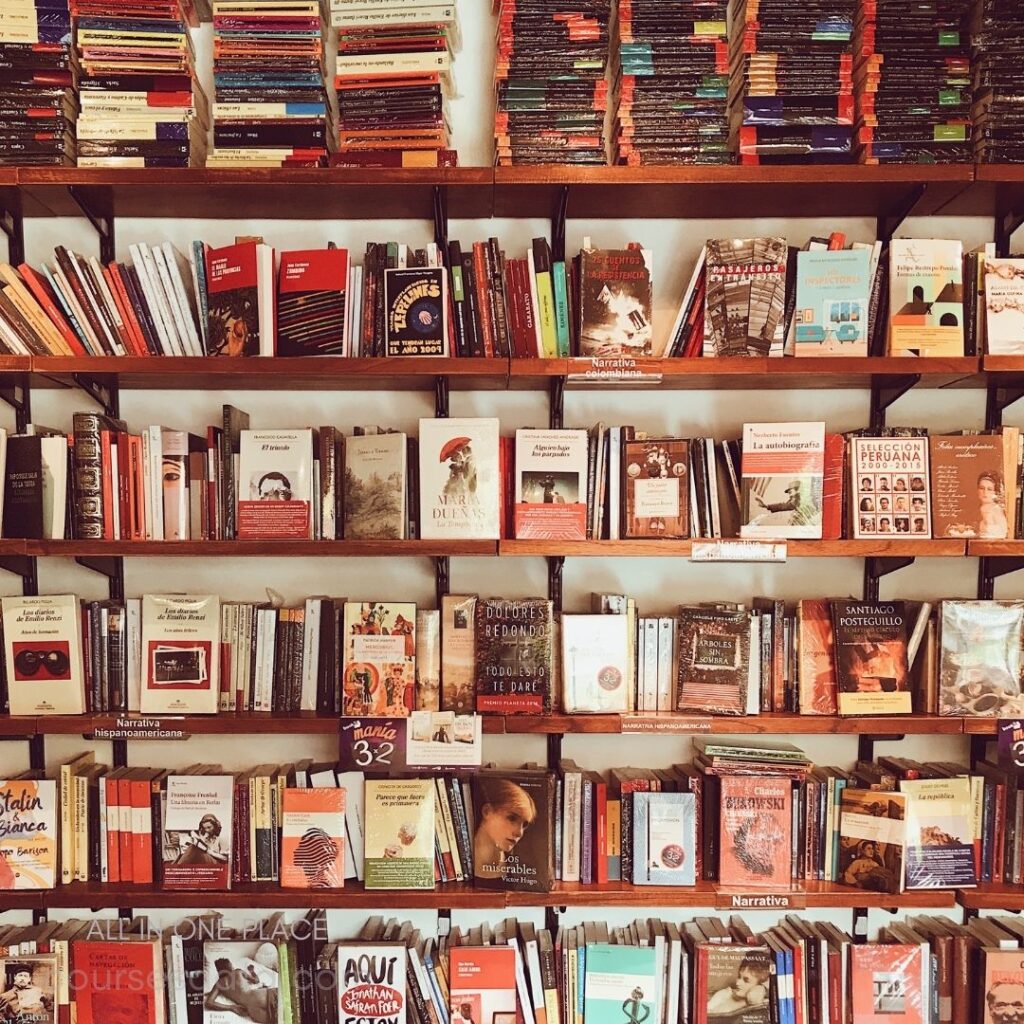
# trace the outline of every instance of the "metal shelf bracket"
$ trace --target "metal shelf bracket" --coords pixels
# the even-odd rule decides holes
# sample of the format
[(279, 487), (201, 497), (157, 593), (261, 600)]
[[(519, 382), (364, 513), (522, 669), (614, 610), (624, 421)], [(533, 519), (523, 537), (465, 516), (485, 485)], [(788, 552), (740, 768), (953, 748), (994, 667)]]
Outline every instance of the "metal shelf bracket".
[(448, 241), (448, 191), (446, 185), (434, 185), (432, 192), (434, 231), (434, 240), (440, 249), (443, 261), (447, 261)]
[(17, 432), (23, 433), (31, 419), (31, 394), (29, 382), (29, 376), (26, 372), (17, 374), (5, 375), (0, 383), (0, 398), (14, 410)]
[(886, 413), (890, 406), (920, 382), (921, 374), (908, 374), (896, 376), (889, 376), (873, 379), (871, 388), (870, 409), (870, 425), (872, 430), (878, 431), (884, 428), (886, 424)]
[(86, 189), (75, 185), (68, 185), (69, 195), (95, 229), (99, 237), (100, 262), (105, 265), (115, 260), (115, 249), (114, 218), (100, 213), (96, 208)]
[(915, 560), (913, 556), (876, 556), (865, 559), (864, 578), (864, 601), (879, 601), (879, 585), (881, 578), (911, 565)]
[(25, 261), (24, 224), (22, 215), (9, 207), (0, 206), (0, 228), (8, 238), (8, 258), (7, 262), (16, 267)]
[(553, 207), (551, 224), (552, 228), (552, 238), (551, 245), (553, 262), (565, 262), (565, 254), (566, 220), (567, 222), (570, 189), (568, 185), (562, 185), (559, 190)]
[(924, 196), (927, 190), (927, 183), (918, 183), (911, 188), (902, 199), (898, 202), (886, 213), (877, 218), (877, 238), (883, 242), (889, 242), (905, 220)]
[(111, 600), (122, 600), (124, 596), (124, 573), (123, 556), (76, 556), (75, 562), (108, 578), (109, 594)]
[(1024, 214), (1011, 208), (1007, 210), (999, 210), (996, 215), (995, 233), (996, 255), (1002, 258), (1010, 257), (1012, 236), (1024, 223)]
[(548, 597), (552, 602), (555, 616), (560, 614), (562, 609), (562, 600), (563, 578), (565, 556), (548, 556), (547, 560), (548, 566)]
[(566, 377), (558, 376), (551, 379), (549, 386), (549, 426), (553, 431), (562, 429), (564, 421), (564, 400), (566, 384)]
[(450, 557), (446, 555), (444, 556), (435, 556), (434, 560), (435, 566), (435, 588), (437, 607), (441, 607), (443, 598), (450, 593)]
[(1024, 397), (1024, 383), (1006, 384), (1001, 385), (989, 383), (987, 390), (985, 422), (987, 430), (994, 430), (1001, 426), (1003, 414), (1008, 407)]
[(0, 556), (0, 569), (20, 576), (22, 580), (22, 591), (24, 596), (35, 596), (38, 592), (37, 560), (34, 556), (12, 555)]
[(1024, 558), (1018, 557), (988, 557), (979, 559), (978, 596), (980, 600), (990, 600), (994, 598), (995, 581), (1000, 577), (1024, 569)]
[(450, 381), (448, 375), (438, 375), (435, 379), (435, 418), (448, 418), (450, 405)]
[(111, 377), (100, 377), (87, 374), (77, 373), (73, 375), (74, 383), (84, 391), (98, 404), (102, 407), (104, 414), (113, 418), (119, 418), (119, 387), (115, 378)]
[(858, 761), (874, 761), (875, 757), (875, 744), (878, 742), (899, 741), (905, 739), (905, 734), (886, 734), (882, 735), (868, 734), (861, 734), (858, 738)]

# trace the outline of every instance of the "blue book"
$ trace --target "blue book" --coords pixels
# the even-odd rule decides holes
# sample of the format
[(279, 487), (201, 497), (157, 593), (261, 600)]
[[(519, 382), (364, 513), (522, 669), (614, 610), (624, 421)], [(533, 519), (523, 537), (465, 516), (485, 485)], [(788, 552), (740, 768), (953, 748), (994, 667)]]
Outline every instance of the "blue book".
[(800, 251), (797, 256), (796, 304), (794, 316), (796, 356), (868, 356), (868, 313), (871, 285), (869, 268), (871, 253), (868, 249)]
[(696, 806), (694, 794), (675, 792), (636, 792), (633, 799), (633, 884), (638, 885), (695, 885)]
[[(657, 1005), (655, 1001), (658, 982), (656, 952), (654, 947), (640, 947), (593, 943), (586, 946), (585, 971), (581, 969), (579, 975), (585, 992), (583, 1008), (586, 1024), (652, 1024), (657, 1020)], [(585, 950), (582, 946), (579, 951), (581, 958)]]

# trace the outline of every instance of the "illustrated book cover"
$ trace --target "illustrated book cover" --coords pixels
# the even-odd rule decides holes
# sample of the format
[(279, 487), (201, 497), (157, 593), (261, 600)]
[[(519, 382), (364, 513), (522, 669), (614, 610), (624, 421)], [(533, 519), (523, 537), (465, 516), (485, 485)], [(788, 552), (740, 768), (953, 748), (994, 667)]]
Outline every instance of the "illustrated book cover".
[(633, 884), (638, 885), (695, 885), (696, 807), (694, 794), (677, 792), (641, 792), (633, 794)]
[(735, 1024), (769, 1024), (772, 1020), (772, 1004), (769, 996), (772, 971), (771, 952), (767, 946), (754, 946), (725, 943), (703, 942), (697, 944), (695, 961), (696, 987), (703, 1005), (697, 1007), (697, 1020), (704, 1024), (714, 1024), (719, 1021)]
[(586, 540), (587, 522), (588, 436), (585, 430), (546, 430), (520, 429), (516, 432), (515, 457), (516, 489), (514, 511), (514, 532), (517, 539), (568, 540)]
[(74, 975), (74, 999), (76, 1024), (108, 1024), (119, 1019), (147, 1024), (158, 1024), (165, 999), (163, 957), (160, 940), (146, 941), (71, 941), (70, 946), (70, 965)]
[(579, 343), (581, 356), (606, 358), (623, 356), (648, 357), (653, 354), (651, 253), (639, 246), (622, 250), (583, 249), (580, 254)]
[(285, 788), (282, 795), (281, 810), (281, 840), (280, 883), (283, 888), (316, 889), (342, 888), (345, 875), (345, 790), (341, 788), (314, 787), (310, 788)]
[(414, 710), (416, 638), (415, 634), (416, 606), (410, 603), (345, 602), (343, 617), (344, 658), (342, 695), (342, 713), (344, 717), (406, 717)]
[(337, 963), (338, 1020), (343, 1024), (356, 1024), (357, 1019), (362, 1024), (405, 1024), (407, 1019), (406, 948), (402, 943), (377, 943), (343, 942), (338, 944)]
[(930, 1010), (931, 955), (926, 955), (927, 946), (907, 944), (888, 943), (873, 945), (851, 944), (849, 974), (852, 1019), (859, 1024), (926, 1024), (933, 1019)]
[(607, 943), (595, 942), (586, 945), (586, 967), (583, 982), (583, 997), (584, 1013), (587, 1024), (621, 1024), (625, 1021), (645, 1021), (657, 1019), (657, 998), (660, 986), (657, 952), (653, 946), (612, 945)]
[(912, 698), (909, 688), (908, 643), (910, 629), (904, 602), (864, 602), (836, 599), (832, 604), (833, 628), (839, 714), (844, 715), (889, 714), (911, 714)]
[(928, 357), (964, 355), (963, 300), (963, 246), (961, 241), (894, 238), (889, 245), (890, 324), (889, 339), (890, 354)]
[(272, 941), (203, 941), (204, 976), (203, 981), (204, 1000), (202, 1024), (237, 1024), (248, 1021), (273, 1023), (281, 1019), (279, 1015), (284, 999), (278, 945)]
[(689, 537), (690, 480), (689, 473), (689, 441), (682, 439), (657, 438), (648, 440), (626, 440), (622, 450), (624, 508), (623, 537), (630, 538), (675, 539)]
[(434, 889), (435, 818), (435, 789), (432, 779), (374, 779), (368, 778), (365, 783), (365, 889)]
[(444, 595), (442, 599), (441, 618), (441, 659), (442, 663), (440, 705), (440, 710), (461, 713), (473, 712), (475, 706), (476, 682), (475, 670), (476, 666), (475, 644), (476, 628), (476, 595)]
[(277, 302), (277, 355), (283, 356), (332, 355), (341, 356), (346, 354), (345, 328), (348, 298), (349, 255), (347, 249), (327, 248), (323, 249), (282, 252), (280, 256)]
[(308, 539), (312, 537), (313, 479), (314, 474), (313, 433), (311, 429), (294, 430), (241, 430), (238, 486), (237, 533), (239, 539)]
[(903, 891), (906, 835), (906, 796), (899, 793), (848, 788), (842, 790), (839, 820), (839, 852), (837, 880), (844, 884), (874, 892), (897, 893)]
[(833, 715), (837, 713), (837, 686), (834, 639), (830, 601), (820, 599), (805, 599), (798, 602), (797, 610), (797, 626), (798, 648), (797, 678), (800, 714)]
[(516, 600), (482, 598), (476, 601), (476, 711), (482, 713), (517, 714), (551, 714), (553, 700), (554, 630), (554, 615), (551, 601), (539, 598)]
[(1014, 513), (1013, 508), (1008, 511), (1007, 490), (1005, 476), (1006, 459), (1005, 438), (998, 434), (969, 434), (965, 435), (932, 435), (929, 439), (933, 534), (937, 538), (973, 538), (989, 540), (1005, 540), (1011, 536), (1009, 519)]
[(344, 447), (344, 476), (343, 529), (345, 539), (372, 540), (398, 540), (407, 538), (407, 436), (402, 432), (346, 436)]
[(791, 882), (792, 783), (790, 779), (748, 776), (723, 776), (720, 781), (720, 825), (721, 845), (719, 861), (719, 881), (721, 885), (731, 887), (766, 887), (787, 888)]
[(931, 779), (900, 780), (900, 792), (906, 795), (905, 840), (905, 886), (907, 890), (974, 887), (977, 883), (974, 860), (971, 784), (967, 777)]
[(985, 258), (983, 263), (985, 312), (985, 355), (1024, 355), (1024, 258)]
[(386, 268), (384, 273), (385, 355), (389, 357), (420, 356), (444, 356), (448, 349), (448, 310), (447, 271), (442, 267), (420, 267), (416, 268)]
[(162, 883), (165, 890), (226, 890), (231, 887), (232, 819), (234, 778), (230, 775), (170, 775), (166, 781), (166, 806), (163, 825), (163, 860)]
[(868, 356), (868, 312), (872, 283), (869, 269), (871, 254), (867, 249), (800, 251), (797, 256), (795, 323), (795, 356)]
[(931, 492), (929, 470), (929, 443), (926, 437), (853, 437), (851, 443), (850, 466), (853, 500), (852, 515), (855, 539), (891, 539), (899, 535), (921, 539), (931, 538)]
[(205, 264), (207, 288), (207, 354), (211, 356), (274, 356), (274, 250), (269, 246), (252, 241), (232, 245), (207, 249)]
[(509, 945), (479, 946), (451, 946), (449, 953), (449, 991), (451, 1024), (513, 1024), (517, 1011), (516, 966), (516, 950)]
[(748, 612), (738, 611), (734, 612), (700, 607), (682, 607), (679, 612), (676, 705), (678, 711), (739, 715), (746, 714), (750, 651), (750, 621)]
[(0, 890), (34, 890), (51, 889), (55, 887), (58, 855), (58, 815), (57, 782), (51, 779), (0, 781)]

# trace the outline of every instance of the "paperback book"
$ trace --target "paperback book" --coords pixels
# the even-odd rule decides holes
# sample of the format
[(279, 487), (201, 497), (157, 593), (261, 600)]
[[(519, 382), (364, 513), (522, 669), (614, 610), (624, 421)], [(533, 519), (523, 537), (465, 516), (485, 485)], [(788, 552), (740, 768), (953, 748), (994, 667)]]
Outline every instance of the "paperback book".
[(280, 883), (283, 888), (316, 889), (342, 888), (345, 875), (345, 788), (316, 787), (312, 788), (285, 788), (282, 795), (281, 810), (281, 850)]
[(229, 775), (169, 775), (166, 780), (166, 807), (164, 816), (162, 842), (162, 886), (168, 890), (228, 890), (231, 886), (231, 871), (234, 777)]
[(797, 611), (797, 635), (798, 643), (797, 682), (799, 694), (799, 706), (801, 714), (833, 715), (837, 713), (837, 686), (834, 639), (830, 601), (814, 599), (799, 601)]
[(656, 1018), (659, 975), (657, 952), (653, 946), (612, 945), (595, 941), (586, 945), (586, 968), (583, 983), (583, 1002), (585, 1018), (589, 1024), (615, 1024), (622, 1021), (645, 1021)]
[(368, 778), (365, 783), (365, 886), (367, 890), (414, 889), (434, 889), (435, 816), (435, 788), (432, 780), (405, 779), (397, 780)]
[(689, 537), (689, 440), (658, 438), (638, 441), (625, 441), (622, 447), (624, 511), (624, 537), (631, 538), (675, 539)]
[(890, 539), (899, 534), (921, 540), (931, 537), (932, 514), (929, 469), (929, 439), (925, 437), (852, 437), (849, 463), (852, 480), (854, 539)]
[(517, 539), (564, 540), (586, 540), (587, 527), (588, 433), (584, 430), (560, 430), (554, 431), (519, 429), (516, 433), (515, 467), (516, 485), (514, 512), (514, 531)]
[(513, 714), (551, 714), (553, 700), (554, 620), (552, 602), (545, 599), (510, 600), (491, 598), (476, 600), (475, 662), (476, 666), (476, 711), (482, 713)]
[[(7, 1020), (16, 1024), (57, 1024), (59, 1011), (61, 976), (57, 953), (18, 953), (16, 947), (11, 955), (0, 956), (0, 1004)], [(67, 968), (66, 961), (63, 966), (66, 974)], [(11, 947), (4, 947), (6, 953)], [(31, 942), (32, 949), (37, 944)], [(77, 1019), (83, 1019), (85, 1013)]]
[(213, 356), (271, 356), (275, 354), (274, 337), (274, 295), (273, 248), (261, 243), (250, 241), (224, 247), (207, 249), (205, 267), (207, 287), (207, 354)]
[(871, 253), (866, 249), (800, 251), (797, 256), (796, 303), (794, 318), (795, 356), (868, 356), (868, 313), (872, 284), (869, 266)]
[[(933, 532), (935, 537), (972, 538), (991, 540), (1004, 540), (1011, 537), (1009, 519), (1014, 510), (1008, 510), (1006, 479), (1006, 440), (1001, 434), (966, 434), (962, 435), (933, 435), (929, 437)], [(1011, 463), (1016, 470), (1016, 456)]]
[(406, 948), (402, 943), (382, 943), (342, 942), (337, 945), (337, 984), (339, 1020), (342, 1024), (373, 1024), (405, 1024), (407, 1019)]
[(562, 705), (565, 713), (625, 713), (632, 710), (630, 687), (632, 647), (627, 615), (577, 615), (563, 614), (560, 623), (562, 647)]
[(380, 434), (369, 434), (346, 437), (344, 448), (344, 476), (343, 527), (345, 539), (364, 540), (398, 540), (407, 538), (407, 436), (402, 432)]
[(724, 887), (788, 887), (791, 879), (792, 784), (788, 778), (776, 778), (726, 775), (720, 779), (720, 834), (719, 881)]
[(930, 993), (932, 976), (932, 957), (926, 945), (886, 943), (877, 945), (851, 944), (849, 972), (851, 1010), (856, 1024), (927, 1024), (932, 1018), (929, 1008), (932, 1004)]
[(703, 942), (696, 946), (695, 972), (697, 976), (698, 996), (698, 1019), (704, 1024), (725, 1020), (732, 1024), (770, 1024), (772, 1004), (769, 998), (772, 972), (772, 953), (766, 945), (754, 946), (726, 943)]
[[(165, 995), (163, 980), (163, 953), (159, 941), (140, 939), (70, 942), (70, 962), (74, 978), (73, 994), (76, 1024), (108, 1024), (120, 1015), (132, 1021), (153, 1024), (158, 1021), (157, 1007), (162, 1005)], [(55, 996), (63, 987), (62, 983), (51, 992)]]
[(1024, 355), (1024, 258), (985, 258), (984, 263), (984, 280), (986, 355)]
[(441, 618), (441, 632), (442, 636), (441, 657), (442, 664), (441, 679), (440, 710), (461, 713), (472, 712), (475, 707), (476, 683), (476, 596), (444, 595), (442, 599)]
[(58, 855), (58, 817), (57, 782), (51, 779), (19, 779), (0, 782), (0, 890), (34, 890), (51, 889), (55, 887)]
[(272, 1024), (279, 1020), (284, 998), (278, 945), (272, 941), (203, 941), (203, 1009), (202, 1024), (239, 1024), (240, 1020)]
[(905, 885), (907, 890), (974, 887), (977, 883), (974, 861), (973, 818), (970, 780), (965, 777), (955, 778), (900, 780), (900, 792), (906, 795), (905, 860)]
[(962, 356), (964, 352), (962, 243), (957, 241), (893, 238), (889, 244), (890, 326), (890, 351), (892, 355), (921, 356)]
[(456, 1024), (511, 1024), (516, 1017), (517, 1003), (516, 972), (516, 949), (509, 945), (479, 946), (452, 946), (449, 952), (449, 980), (451, 1020)]
[(444, 356), (448, 350), (448, 310), (447, 273), (443, 267), (420, 267), (416, 268), (389, 268), (384, 271), (384, 307), (386, 320), (385, 353), (386, 357), (423, 356)]
[(349, 254), (346, 249), (328, 248), (324, 249), (281, 252), (277, 300), (277, 354), (281, 356), (346, 355), (345, 327), (348, 301)]
[(313, 452), (313, 433), (311, 429), (289, 431), (274, 430), (270, 431), (241, 430), (238, 487), (237, 533), (238, 539), (309, 539), (313, 536), (312, 523), (314, 465)]
[(833, 627), (839, 714), (844, 715), (911, 714), (912, 702), (909, 686), (908, 647), (909, 629), (905, 604), (901, 602), (866, 602), (835, 600), (832, 604)]
[(903, 890), (906, 834), (906, 796), (895, 793), (846, 787), (842, 790), (839, 820), (839, 848), (837, 880), (845, 884), (873, 892), (898, 893)]
[(636, 792), (633, 798), (633, 885), (694, 885), (696, 881), (695, 866), (696, 830), (696, 799), (693, 793), (665, 792)]
[(345, 602), (343, 617), (344, 660), (342, 690), (342, 713), (344, 717), (406, 717), (414, 710), (416, 638), (415, 634), (416, 606), (409, 603)]
[(653, 354), (651, 253), (636, 246), (621, 250), (583, 249), (580, 254), (579, 345), (580, 356), (608, 358), (627, 356), (648, 357)]
[(698, 607), (680, 608), (678, 623), (678, 676), (676, 692), (676, 711), (739, 715), (746, 714), (750, 650), (750, 619), (746, 612), (734, 612)]

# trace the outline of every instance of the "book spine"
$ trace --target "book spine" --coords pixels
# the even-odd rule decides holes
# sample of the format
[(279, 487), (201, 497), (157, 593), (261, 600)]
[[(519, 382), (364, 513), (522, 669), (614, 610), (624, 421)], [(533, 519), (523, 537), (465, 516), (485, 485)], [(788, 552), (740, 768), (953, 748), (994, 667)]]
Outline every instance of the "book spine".
[(491, 358), (496, 355), (494, 326), (492, 314), (493, 308), (485, 248), (484, 243), (473, 243), (473, 269), (477, 308), (482, 337), (483, 355)]
[(104, 538), (104, 516), (102, 490), (101, 430), (103, 426), (103, 416), (91, 413), (75, 413), (73, 417), (73, 431), (74, 437), (73, 458), (75, 499), (73, 522), (75, 538), (86, 540)]

